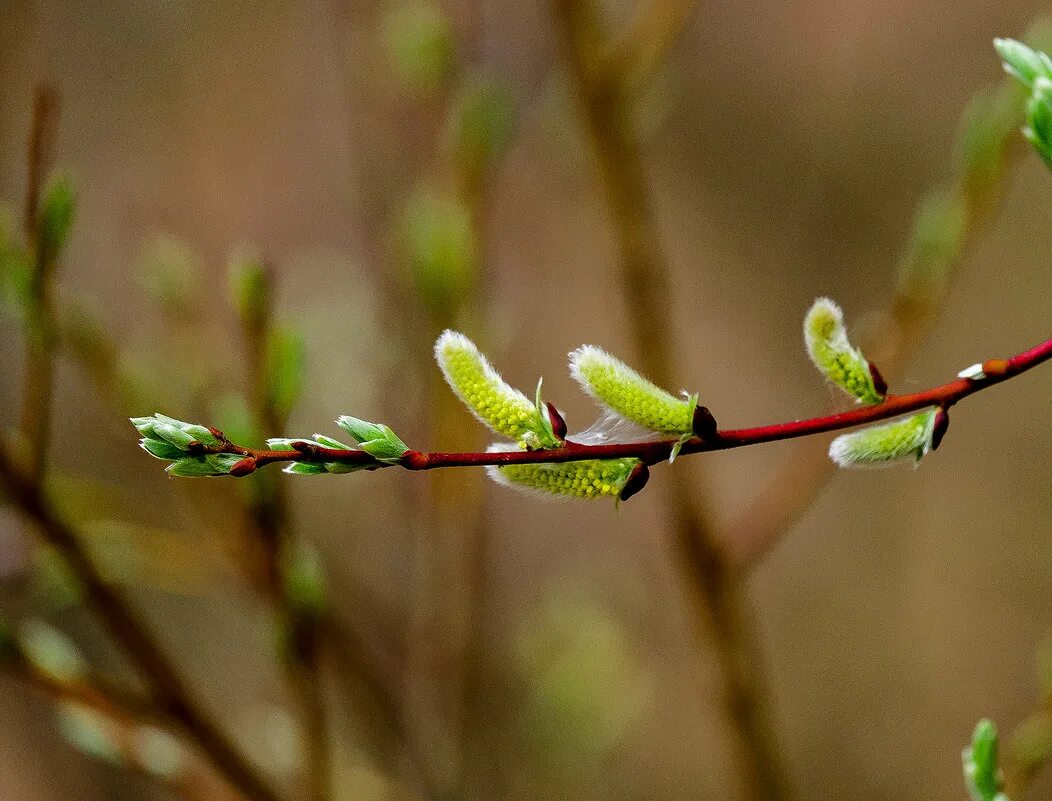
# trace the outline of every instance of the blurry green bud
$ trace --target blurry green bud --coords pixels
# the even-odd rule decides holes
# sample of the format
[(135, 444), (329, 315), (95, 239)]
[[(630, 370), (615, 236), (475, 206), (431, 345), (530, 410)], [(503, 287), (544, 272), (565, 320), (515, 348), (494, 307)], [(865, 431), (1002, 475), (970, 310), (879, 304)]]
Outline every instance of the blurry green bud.
[(584, 345), (569, 353), (570, 373), (586, 393), (614, 413), (647, 429), (666, 434), (692, 435), (694, 414), (697, 404), (697, 394), (677, 398), (655, 385), (623, 362), (595, 346)]
[(1010, 137), (1019, 126), (1023, 116), (1015, 86), (1000, 86), (994, 89), (977, 94), (972, 100), (962, 116), (959, 131), (957, 147), (959, 156), (961, 182), (967, 186), (969, 192), (988, 189), (996, 186), (1004, 174)]
[(390, 12), (385, 22), (384, 29), (385, 42), (392, 65), (405, 87), (413, 91), (428, 92), (436, 90), (449, 78), (455, 65), (456, 45), (453, 29), (439, 4), (425, 0), (412, 1)]
[(76, 203), (74, 191), (70, 179), (66, 176), (58, 176), (49, 184), (44, 193), (38, 214), (39, 236), (39, 245), (44, 253), (53, 256), (65, 245), (74, 220)]
[(1026, 110), (1026, 125), (1023, 129), (1023, 134), (1030, 142), (1049, 168), (1052, 169), (1052, 80), (1044, 77), (1038, 77), (1034, 82), (1032, 94), (1027, 103)]
[(830, 458), (841, 467), (880, 467), (889, 466), (899, 461), (908, 460), (919, 462), (933, 447), (933, 437), (936, 427), (937, 409), (932, 409), (891, 423), (866, 428), (839, 436), (832, 443), (829, 450)]
[(510, 138), (513, 120), (513, 106), (511, 96), (506, 86), (494, 80), (481, 77), (477, 77), (463, 84), (450, 110), (446, 133), (447, 146), (455, 163), (459, 165), (461, 171), (479, 175), (485, 172), (504, 150)]
[(271, 280), (267, 266), (257, 257), (241, 257), (231, 261), (228, 274), (230, 295), (232, 304), (245, 325), (258, 325), (266, 316), (270, 307)]
[(467, 298), (477, 281), (479, 270), (480, 248), (476, 232), (469, 209), (458, 199), (427, 189), (416, 191), (404, 209), (401, 227), (402, 248), (406, 259), (408, 275), (422, 304), (433, 312), (448, 312), (455, 308)]
[(284, 554), (285, 563), (284, 570), (284, 589), (286, 598), (293, 609), (312, 614), (316, 614), (324, 610), (326, 591), (325, 571), (320, 555), (315, 547), (309, 543), (301, 540), (291, 543)]
[(160, 306), (174, 314), (184, 314), (192, 308), (197, 290), (200, 285), (200, 274), (197, 257), (185, 242), (168, 236), (157, 236), (146, 244), (141, 259), (141, 282), (148, 295)]
[(67, 561), (57, 549), (47, 544), (36, 548), (33, 555), (32, 578), (35, 591), (47, 606), (56, 610), (62, 610), (84, 603), (85, 591), (82, 584)]
[(117, 765), (121, 764), (120, 734), (113, 720), (92, 709), (79, 704), (63, 703), (58, 708), (58, 728), (62, 735), (76, 748), (94, 758)]
[(1036, 773), (1052, 756), (1052, 719), (1043, 714), (1038, 714), (1026, 720), (1016, 728), (1011, 737), (1009, 749), (1012, 764), (1017, 766), (1022, 773), (1029, 774)]
[(1052, 80), (1052, 61), (1045, 53), (1035, 50), (1016, 40), (1004, 38), (993, 39), (995, 49), (1002, 59), (1005, 71), (1027, 86), (1032, 88), (1037, 78), (1042, 77)]
[[(165, 460), (183, 460), (192, 443), (198, 443), (209, 446), (220, 445), (220, 440), (207, 428), (200, 425), (187, 423), (158, 413), (149, 417), (129, 418), (133, 425), (143, 437), (140, 441), (140, 446), (149, 453), (157, 458)], [(191, 465), (186, 465), (173, 472), (174, 465), (167, 469), (174, 475), (191, 475), (183, 471), (192, 469)], [(192, 473), (196, 475), (209, 475), (214, 473)]]
[(942, 189), (932, 193), (922, 200), (918, 207), (910, 239), (899, 267), (898, 282), (898, 292), (911, 299), (935, 296), (941, 293), (946, 283), (950, 269), (960, 253), (967, 227), (968, 211), (966, 204), (958, 192), (950, 189)]
[(1007, 801), (1001, 790), (1002, 782), (998, 764), (998, 735), (996, 727), (991, 720), (982, 720), (977, 725), (974, 731), (971, 745), (962, 750), (962, 763), (965, 782), (973, 801)]
[(210, 419), (215, 420), (216, 426), (233, 442), (245, 443), (257, 441), (261, 436), (257, 429), (257, 424), (251, 409), (243, 394), (234, 392), (218, 396), (210, 410)]
[(336, 421), (337, 425), (349, 433), (356, 441), (360, 449), (371, 455), (379, 461), (393, 464), (398, 463), (403, 454), (409, 449), (387, 425), (373, 423), (349, 416), (341, 416)]
[(885, 393), (869, 364), (860, 351), (852, 346), (848, 339), (841, 309), (836, 303), (827, 298), (819, 298), (814, 302), (804, 321), (804, 333), (807, 350), (812, 362), (827, 379), (863, 403), (876, 403), (882, 400)]
[(268, 402), (280, 417), (287, 417), (297, 402), (302, 392), (306, 350), (302, 335), (299, 331), (284, 326), (272, 330), (268, 339), (266, 361)]
[(161, 778), (170, 779), (178, 775), (182, 768), (186, 757), (184, 745), (168, 731), (151, 725), (142, 725), (135, 728), (131, 745), (141, 765), (151, 773)]
[(23, 653), (35, 669), (59, 682), (70, 683), (83, 679), (88, 671), (88, 667), (78, 648), (68, 636), (42, 620), (33, 618), (26, 621), (19, 627), (19, 639)]
[[(607, 460), (586, 460), (560, 463), (520, 464), (487, 467), (488, 476), (498, 483), (521, 490), (530, 490), (552, 495), (588, 499), (606, 496), (619, 498), (639, 462), (634, 458)], [(491, 446), (490, 451), (505, 450), (505, 446)]]
[(471, 340), (458, 332), (447, 330), (437, 340), (435, 346), (435, 358), (447, 382), (455, 394), (481, 422), (497, 433), (522, 441), (535, 441), (539, 447), (551, 447), (559, 444), (553, 434), (551, 421), (546, 408), (541, 407), (539, 391), (535, 402), (531, 402), (523, 393), (507, 384)]
[(238, 454), (208, 454), (196, 456), (185, 456), (173, 462), (166, 470), (169, 475), (183, 477), (204, 477), (229, 475), (232, 468), (245, 458)]

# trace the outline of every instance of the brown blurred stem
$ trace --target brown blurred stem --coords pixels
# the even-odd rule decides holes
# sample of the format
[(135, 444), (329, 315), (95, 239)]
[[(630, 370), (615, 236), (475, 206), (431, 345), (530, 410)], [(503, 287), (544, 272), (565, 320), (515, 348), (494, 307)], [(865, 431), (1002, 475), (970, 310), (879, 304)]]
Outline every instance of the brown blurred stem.
[[(690, 9), (684, 3), (678, 15), (669, 16), (671, 27), (640, 23), (644, 29), (657, 31), (656, 45), (635, 44), (627, 57), (632, 69), (613, 71), (604, 67), (605, 39), (593, 0), (551, 0), (561, 31), (572, 86), (579, 103), (618, 244), (623, 284), (635, 344), (645, 372), (661, 386), (675, 385), (670, 351), (672, 333), (667, 302), (673, 297), (666, 260), (652, 211), (630, 93), (623, 80), (642, 69), (653, 70), (650, 59), (659, 58), (684, 25)], [(778, 755), (766, 717), (766, 686), (739, 581), (705, 513), (694, 504), (695, 490), (677, 470), (665, 487), (667, 506), (673, 515), (673, 538), (695, 608), (693, 617), (700, 637), (713, 636), (725, 685), (726, 712), (734, 728), (733, 750), (736, 775), (747, 799), (777, 801), (785, 796)], [(663, 13), (656, 2), (654, 14)]]
[(39, 481), (43, 474), (49, 437), (53, 389), (55, 332), (53, 300), (54, 269), (57, 255), (51, 248), (45, 247), (39, 217), (41, 187), (50, 157), (51, 142), (57, 124), (58, 104), (54, 91), (47, 84), (40, 84), (36, 90), (27, 154), (27, 180), (24, 214), (25, 236), (31, 252), (31, 277), (25, 304), (25, 347), (21, 421), (21, 431), (27, 447), (27, 469), (33, 480)]
[(13, 502), (35, 525), (42, 538), (62, 555), (85, 590), (86, 596), (103, 624), (142, 674), (159, 709), (176, 722), (185, 735), (194, 742), (229, 782), (251, 801), (278, 801), (278, 797), (257, 770), (248, 762), (205, 711), (164, 654), (160, 646), (121, 591), (107, 583), (87, 553), (78, 534), (57, 512), (28, 473), (15, 463), (6, 444), (0, 440), (0, 481)]
[(605, 62), (604, 70), (617, 77), (622, 90), (631, 93), (641, 89), (666, 60), (668, 53), (678, 40), (699, 4), (699, 0), (643, 0), (638, 6), (629, 24), (613, 40), (605, 50), (604, 56)]
[[(331, 751), (327, 728), (320, 655), (319, 628), (316, 614), (292, 604), (286, 591), (286, 573), (290, 551), (296, 546), (289, 531), (287, 498), (281, 474), (260, 473), (254, 476), (248, 506), (252, 529), (251, 542), (259, 548), (260, 580), (265, 593), (272, 601), (286, 636), (285, 648), (281, 656), (290, 690), (300, 709), (306, 759), (303, 769), (304, 798), (308, 801), (326, 801), (331, 795)], [(275, 404), (271, 382), (270, 346), (274, 333), (273, 266), (263, 261), (259, 266), (261, 279), (252, 303), (242, 310), (242, 323), (250, 388), (250, 399), (258, 430), (265, 436), (272, 436), (286, 427), (286, 416)]]

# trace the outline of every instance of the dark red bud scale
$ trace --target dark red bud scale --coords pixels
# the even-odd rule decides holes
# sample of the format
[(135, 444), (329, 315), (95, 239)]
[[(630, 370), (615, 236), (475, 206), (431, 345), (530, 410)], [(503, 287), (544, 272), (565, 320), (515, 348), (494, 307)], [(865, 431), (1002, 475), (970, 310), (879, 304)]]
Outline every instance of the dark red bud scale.
[(564, 418), (551, 401), (545, 403), (554, 436), (561, 441), (565, 440), (567, 432), (567, 425)]
[(650, 474), (648, 466), (644, 462), (639, 462), (633, 468), (619, 496), (620, 501), (626, 501), (643, 489), (649, 480)]
[(229, 470), (229, 475), (237, 477), (241, 477), (246, 476), (252, 473), (256, 470), (257, 464), (255, 458), (250, 456), (240, 460), (232, 465)]
[(888, 392), (888, 386), (886, 381), (875, 364), (869, 363), (869, 370), (873, 383), (875, 391), (882, 397), (886, 396)]
[(413, 470), (420, 470), (425, 468), (428, 463), (428, 457), (423, 452), (412, 450), (408, 450), (401, 456), (401, 463), (405, 468)]
[(931, 440), (931, 448), (933, 451), (938, 449), (948, 428), (949, 422), (948, 411), (944, 408), (939, 408), (934, 419)]
[(692, 421), (692, 429), (694, 434), (703, 440), (715, 438), (718, 432), (718, 425), (713, 415), (706, 407), (698, 405), (695, 409)]
[(309, 455), (318, 453), (317, 447), (315, 444), (305, 441), (294, 441), (288, 444), (295, 450), (300, 453)]

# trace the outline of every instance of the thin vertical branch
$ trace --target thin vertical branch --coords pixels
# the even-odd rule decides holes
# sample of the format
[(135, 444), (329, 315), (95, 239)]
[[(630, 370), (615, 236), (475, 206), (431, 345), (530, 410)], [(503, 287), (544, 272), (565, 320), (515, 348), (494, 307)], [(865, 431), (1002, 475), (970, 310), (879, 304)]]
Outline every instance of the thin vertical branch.
[(21, 419), (21, 432), (28, 448), (28, 470), (34, 481), (40, 481), (43, 474), (49, 435), (53, 391), (55, 327), (53, 301), (53, 274), (57, 253), (45, 246), (39, 219), (41, 186), (50, 161), (50, 151), (58, 116), (58, 102), (54, 91), (45, 83), (37, 87), (27, 151), (27, 178), (24, 213), (25, 237), (30, 247), (32, 268), (30, 285), (25, 308), (25, 349)]
[[(620, 253), (623, 290), (632, 301), (628, 306), (633, 337), (644, 371), (660, 385), (675, 385), (670, 347), (673, 335), (665, 302), (673, 296), (666, 260), (653, 216), (630, 96), (617, 74), (603, 68), (604, 38), (596, 9), (589, 0), (551, 0), (561, 28), (572, 84), (579, 102)], [(696, 494), (677, 471), (666, 485), (666, 502), (673, 515), (673, 540), (689, 587), (698, 637), (713, 636), (726, 688), (726, 710), (735, 731), (734, 752), (736, 773), (747, 797), (759, 801), (776, 801), (784, 796), (783, 782), (765, 713), (766, 689), (738, 579), (705, 514), (692, 501)]]
[[(286, 489), (280, 473), (259, 473), (254, 476), (248, 508), (252, 526), (252, 541), (259, 549), (262, 585), (286, 631), (285, 649), (281, 656), (290, 690), (300, 709), (305, 757), (303, 776), (304, 797), (309, 801), (325, 801), (331, 797), (331, 754), (320, 661), (320, 629), (316, 615), (289, 602), (286, 577), (291, 550), (296, 547), (289, 530)], [(250, 385), (250, 399), (258, 430), (265, 436), (272, 436), (283, 430), (287, 422), (285, 414), (276, 405), (272, 390), (271, 344), (274, 332), (273, 267), (264, 261), (260, 266), (261, 282), (252, 308), (243, 310), (242, 321)]]

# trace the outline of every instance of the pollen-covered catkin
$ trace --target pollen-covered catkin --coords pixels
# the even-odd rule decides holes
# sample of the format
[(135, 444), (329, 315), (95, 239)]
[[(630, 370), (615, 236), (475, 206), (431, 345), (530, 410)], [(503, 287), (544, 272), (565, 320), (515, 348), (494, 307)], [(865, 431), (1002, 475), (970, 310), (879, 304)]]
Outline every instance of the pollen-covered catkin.
[(533, 464), (519, 464), (503, 466), (491, 466), (487, 468), (490, 477), (499, 483), (520, 489), (533, 490), (554, 495), (588, 499), (606, 496), (619, 497), (638, 460), (627, 458), (608, 460), (587, 460), (559, 463)]
[(811, 360), (827, 379), (861, 402), (871, 404), (883, 401), (883, 393), (876, 387), (870, 365), (861, 352), (852, 346), (848, 339), (841, 309), (836, 303), (827, 298), (819, 298), (814, 303), (806, 316), (804, 324), (805, 343)]
[(691, 434), (696, 398), (678, 398), (658, 387), (621, 361), (595, 346), (585, 345), (569, 353), (571, 374), (585, 392), (620, 416), (650, 430), (668, 434)]
[(830, 458), (841, 467), (877, 467), (888, 466), (899, 461), (911, 459), (917, 462), (932, 449), (932, 438), (937, 413), (937, 409), (930, 409), (918, 414), (883, 425), (869, 427), (837, 437), (831, 444), (829, 452)]
[(521, 392), (507, 384), (473, 343), (462, 334), (447, 330), (438, 339), (435, 346), (436, 360), (451, 389), (479, 420), (496, 432), (518, 440), (529, 432), (539, 433), (543, 428), (538, 421), (535, 405)]

